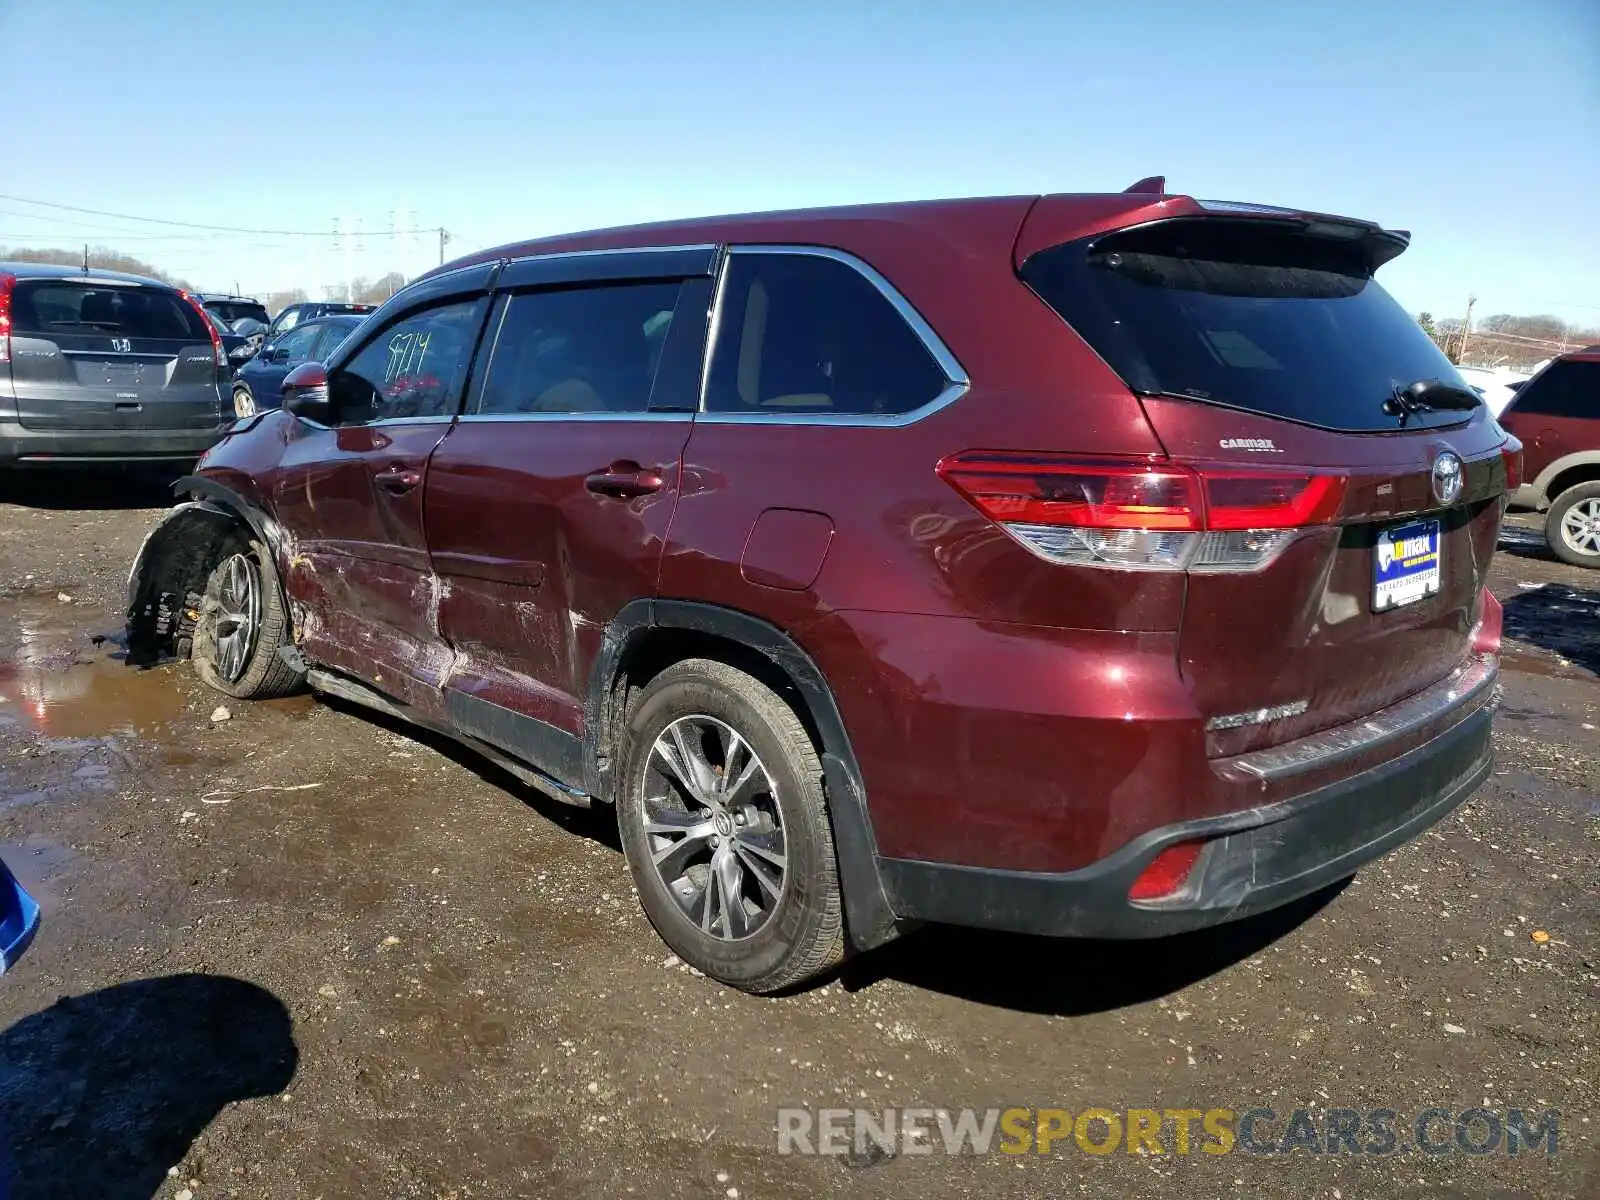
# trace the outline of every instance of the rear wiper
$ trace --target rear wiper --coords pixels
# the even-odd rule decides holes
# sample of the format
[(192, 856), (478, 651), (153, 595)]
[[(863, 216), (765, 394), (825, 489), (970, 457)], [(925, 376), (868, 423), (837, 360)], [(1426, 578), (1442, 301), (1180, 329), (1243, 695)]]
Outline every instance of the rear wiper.
[(1467, 411), (1477, 408), (1483, 403), (1481, 397), (1469, 389), (1436, 378), (1418, 380), (1404, 387), (1395, 387), (1390, 397), (1384, 401), (1383, 412), (1398, 418), (1402, 429), (1411, 415), (1442, 410)]

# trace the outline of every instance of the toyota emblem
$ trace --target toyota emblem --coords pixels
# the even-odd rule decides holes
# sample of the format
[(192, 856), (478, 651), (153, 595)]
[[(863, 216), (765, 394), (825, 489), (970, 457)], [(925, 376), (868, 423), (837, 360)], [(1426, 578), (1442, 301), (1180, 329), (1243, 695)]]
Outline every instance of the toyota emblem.
[(1455, 453), (1446, 451), (1436, 456), (1431, 473), (1432, 492), (1435, 498), (1442, 505), (1452, 505), (1459, 497), (1463, 488), (1463, 462)]

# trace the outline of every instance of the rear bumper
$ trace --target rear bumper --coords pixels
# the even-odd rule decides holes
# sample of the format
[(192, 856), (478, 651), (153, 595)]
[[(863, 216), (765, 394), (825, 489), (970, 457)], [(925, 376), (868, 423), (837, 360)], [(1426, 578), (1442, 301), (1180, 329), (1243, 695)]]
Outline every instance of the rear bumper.
[(105, 463), (178, 462), (195, 460), (223, 436), (232, 425), (231, 419), (214, 427), (191, 430), (83, 430), (32, 430), (12, 421), (0, 421), (0, 467), (27, 467), (66, 466)]
[[(1355, 873), (1360, 867), (1422, 832), (1464, 801), (1489, 776), (1493, 762), (1490, 732), (1497, 701), (1490, 686), (1465, 705), (1461, 718), (1424, 743), (1374, 769), (1276, 804), (1173, 824), (1151, 830), (1104, 859), (1077, 870), (1057, 873), (1013, 871), (899, 859), (879, 860), (888, 900), (897, 917), (1047, 935), (1110, 938), (1152, 938), (1215, 925), (1278, 907)], [(1180, 894), (1157, 902), (1132, 902), (1127, 896), (1135, 880), (1161, 851), (1174, 843), (1198, 839), (1209, 841)]]

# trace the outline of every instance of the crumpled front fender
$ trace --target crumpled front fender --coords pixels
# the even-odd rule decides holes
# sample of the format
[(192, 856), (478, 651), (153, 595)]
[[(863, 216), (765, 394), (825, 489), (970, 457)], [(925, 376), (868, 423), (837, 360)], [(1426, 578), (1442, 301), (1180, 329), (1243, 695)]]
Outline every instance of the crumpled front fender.
[(175, 505), (147, 535), (131, 567), (127, 583), (126, 646), (129, 665), (147, 665), (172, 656), (187, 599), (204, 589), (206, 573), (217, 557), (224, 542), (242, 528), (248, 528), (236, 512), (212, 500), (190, 500)]

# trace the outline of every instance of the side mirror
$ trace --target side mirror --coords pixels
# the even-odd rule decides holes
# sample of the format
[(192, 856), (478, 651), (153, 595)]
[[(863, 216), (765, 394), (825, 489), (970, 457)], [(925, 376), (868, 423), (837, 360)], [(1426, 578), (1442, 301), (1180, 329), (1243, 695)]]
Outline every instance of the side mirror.
[(330, 402), (327, 370), (321, 362), (310, 361), (293, 368), (285, 378), (281, 387), (284, 408), (294, 416), (323, 425), (332, 425), (332, 407)]

